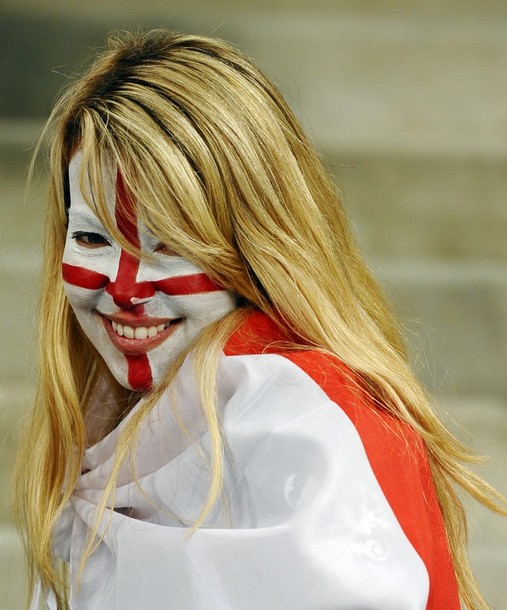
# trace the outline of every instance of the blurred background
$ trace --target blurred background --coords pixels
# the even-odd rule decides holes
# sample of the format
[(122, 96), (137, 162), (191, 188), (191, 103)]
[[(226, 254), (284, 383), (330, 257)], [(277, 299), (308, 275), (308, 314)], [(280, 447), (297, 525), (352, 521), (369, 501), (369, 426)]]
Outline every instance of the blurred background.
[[(501, 0), (429, 0), (423, 3), (404, 0), (185, 0), (106, 0), (82, 2), (65, 0), (4, 0), (0, 5), (0, 338), (3, 349), (0, 366), (0, 607), (11, 610), (23, 609), (24, 572), (10, 507), (10, 479), (19, 426), (33, 392), (35, 357), (35, 298), (40, 259), (45, 178), (42, 170), (25, 196), (26, 168), (34, 142), (57, 93), (113, 29), (162, 27), (221, 37), (239, 46), (276, 81), (321, 153), (343, 194), (356, 234), (371, 267), (387, 289), (405, 325), (415, 369), (435, 398), (435, 406), (450, 427), (460, 436), (492, 460), (479, 472), (507, 493), (507, 3)], [(507, 610), (507, 523), (468, 502), (471, 520), (471, 554), (478, 578), (492, 607)]]

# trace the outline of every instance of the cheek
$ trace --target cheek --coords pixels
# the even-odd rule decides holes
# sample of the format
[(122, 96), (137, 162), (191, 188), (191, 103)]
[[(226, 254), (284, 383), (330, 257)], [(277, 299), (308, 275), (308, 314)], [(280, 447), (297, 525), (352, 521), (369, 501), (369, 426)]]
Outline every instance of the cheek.
[(120, 249), (114, 246), (109, 246), (105, 248), (101, 248), (85, 250), (77, 246), (75, 240), (67, 239), (62, 259), (62, 273), (64, 281), (77, 287), (92, 290), (96, 290), (104, 287), (109, 282), (114, 280), (117, 274), (120, 255)]
[(169, 296), (159, 292), (160, 299), (173, 309), (176, 313), (190, 321), (194, 320), (203, 323), (210, 323), (216, 320), (232, 310), (236, 307), (236, 298), (232, 293), (224, 291), (215, 291), (215, 292), (187, 295)]
[(82, 312), (88, 310), (96, 309), (95, 308), (100, 298), (102, 290), (94, 290), (82, 288), (64, 281), (64, 291), (71, 306), (74, 310)]

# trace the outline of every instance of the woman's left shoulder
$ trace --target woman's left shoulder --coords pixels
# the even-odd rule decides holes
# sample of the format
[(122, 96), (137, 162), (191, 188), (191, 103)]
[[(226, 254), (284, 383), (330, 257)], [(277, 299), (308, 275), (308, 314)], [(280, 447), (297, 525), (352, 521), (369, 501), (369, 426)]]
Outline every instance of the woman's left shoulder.
[[(263, 400), (249, 400), (244, 403), (256, 411), (251, 414), (259, 421), (263, 402), (266, 398), (269, 404), (284, 402), (291, 403), (285, 414), (286, 418), (298, 417), (304, 412), (322, 416), (326, 409), (339, 410), (348, 418), (359, 434), (365, 447), (372, 452), (378, 452), (385, 458), (394, 453), (397, 459), (402, 458), (415, 459), (422, 466), (426, 461), (426, 450), (423, 441), (416, 431), (373, 400), (366, 392), (359, 376), (336, 357), (322, 350), (291, 348), (277, 325), (261, 312), (252, 313), (230, 339), (224, 350), (225, 357), (220, 372), (220, 383), (230, 394), (240, 390), (241, 397), (250, 392)], [(273, 417), (273, 408), (268, 406), (268, 415)]]
[[(433, 482), (427, 448), (419, 432), (370, 398), (353, 372), (333, 356), (316, 350), (290, 351), (285, 351), (228, 355), (223, 360), (230, 391), (224, 414), (224, 429), (227, 442), (241, 464), (241, 477), (248, 486), (257, 519), (266, 525), (275, 525), (297, 513), (320, 522), (331, 519), (341, 527), (346, 524), (347, 535), (358, 549), (365, 542), (361, 537), (364, 527), (369, 533), (367, 538), (392, 557), (396, 556), (416, 571), (410, 547), (423, 562), (430, 584), (427, 608), (458, 607), (456, 583), (443, 520)], [(276, 518), (273, 522), (273, 506), (277, 506)]]

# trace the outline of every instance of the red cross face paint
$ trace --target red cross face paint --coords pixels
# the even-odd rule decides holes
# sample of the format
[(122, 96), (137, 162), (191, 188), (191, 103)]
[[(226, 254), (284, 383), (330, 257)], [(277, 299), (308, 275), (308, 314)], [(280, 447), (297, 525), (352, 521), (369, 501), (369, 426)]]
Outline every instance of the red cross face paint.
[(85, 201), (79, 185), (82, 156), (78, 151), (69, 165), (70, 198), (69, 223), (62, 267), (65, 292), (78, 321), (89, 339), (99, 352), (117, 381), (126, 388), (144, 391), (162, 379), (172, 362), (199, 334), (206, 326), (222, 317), (236, 307), (235, 295), (217, 287), (201, 269), (185, 258), (166, 253), (157, 238), (140, 223), (133, 221), (133, 208), (120, 174), (112, 169), (104, 170), (105, 197), (117, 227), (130, 243), (151, 254), (153, 259), (148, 261), (140, 260), (123, 249), (111, 236)]

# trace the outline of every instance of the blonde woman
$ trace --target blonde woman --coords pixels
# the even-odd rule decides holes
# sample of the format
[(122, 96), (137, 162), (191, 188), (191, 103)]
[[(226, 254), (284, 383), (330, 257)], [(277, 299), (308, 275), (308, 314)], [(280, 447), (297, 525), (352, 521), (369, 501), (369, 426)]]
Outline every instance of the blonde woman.
[(84, 610), (136, 609), (214, 610), (285, 609), (457, 610), (487, 607), (477, 589), (466, 556), (466, 520), (453, 486), (455, 482), (491, 508), (505, 512), (502, 498), (462, 466), (474, 458), (441, 426), (407, 363), (396, 324), (352, 240), (342, 206), (314, 151), (276, 88), (244, 56), (220, 40), (158, 32), (117, 38), (61, 99), (54, 112), (40, 335), (40, 380), (35, 407), (20, 451), (17, 492), (31, 575), (32, 607)]

